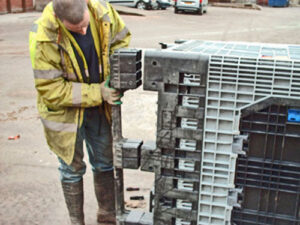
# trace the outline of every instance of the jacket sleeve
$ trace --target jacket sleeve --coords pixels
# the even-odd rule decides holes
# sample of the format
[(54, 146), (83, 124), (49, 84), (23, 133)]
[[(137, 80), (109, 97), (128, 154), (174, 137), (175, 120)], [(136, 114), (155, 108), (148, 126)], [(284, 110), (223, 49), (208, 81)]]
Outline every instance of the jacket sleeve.
[(43, 101), (49, 108), (54, 109), (64, 107), (91, 107), (99, 105), (102, 103), (102, 98), (100, 90), (100, 84), (90, 84), (70, 81), (65, 78), (63, 70), (61, 66), (61, 58), (58, 47), (56, 44), (49, 42), (36, 42), (35, 50), (31, 52), (31, 56), (33, 63), (34, 76), (35, 80), (35, 86), (37, 90), (39, 95)]
[(112, 23), (111, 30), (111, 37), (112, 35), (110, 50), (110, 54), (111, 54), (117, 49), (128, 47), (131, 38), (131, 34), (130, 32), (121, 18), (114, 8), (108, 3), (108, 5), (110, 9), (110, 15)]

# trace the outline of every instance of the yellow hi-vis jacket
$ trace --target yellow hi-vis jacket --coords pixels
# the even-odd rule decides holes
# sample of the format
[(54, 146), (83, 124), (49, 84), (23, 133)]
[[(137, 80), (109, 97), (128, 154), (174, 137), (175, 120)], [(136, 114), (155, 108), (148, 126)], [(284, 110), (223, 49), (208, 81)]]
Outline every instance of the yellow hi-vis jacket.
[[(42, 15), (34, 24), (32, 30), (29, 35), (29, 43), (31, 60), (34, 73), (35, 85), (38, 94), (37, 99), (37, 106), (44, 129), (45, 136), (50, 149), (66, 162), (67, 164), (71, 164), (74, 156), (77, 128), (81, 126), (83, 119), (84, 108), (104, 105), (104, 110), (107, 118), (110, 120), (110, 108), (107, 103), (103, 102), (100, 90), (100, 84), (92, 84), (84, 83), (82, 74), (71, 44), (72, 43), (83, 60), (86, 70), (88, 76), (87, 65), (83, 53), (73, 37), (58, 18), (54, 14), (52, 1), (45, 8)], [(113, 52), (116, 49), (128, 46), (130, 39), (130, 33), (122, 20), (114, 9), (106, 2), (102, 0), (89, 0), (88, 5), (90, 16), (90, 26), (95, 45), (100, 67), (100, 80), (105, 80), (110, 72), (109, 57)]]

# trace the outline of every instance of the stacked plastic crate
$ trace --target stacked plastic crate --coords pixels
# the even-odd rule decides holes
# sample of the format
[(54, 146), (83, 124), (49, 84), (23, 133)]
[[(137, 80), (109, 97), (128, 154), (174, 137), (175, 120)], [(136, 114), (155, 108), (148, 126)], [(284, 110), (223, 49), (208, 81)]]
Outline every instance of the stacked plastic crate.
[[(159, 90), (158, 113), (157, 150), (162, 155), (154, 170), (156, 174), (154, 224), (197, 224), (201, 225), (212, 224), (299, 224), (299, 173), (300, 167), (299, 152), (296, 145), (290, 147), (288, 143), (297, 143), (299, 125), (293, 121), (281, 121), (288, 117), (287, 110), (299, 110), (300, 84), (300, 46), (191, 41), (172, 46), (163, 51), (145, 51), (145, 90)], [(265, 109), (270, 111), (266, 121), (256, 120), (254, 112), (261, 111), (263, 115)], [(255, 132), (264, 132), (264, 139), (256, 140)], [(266, 123), (263, 131), (256, 127), (260, 123)], [(288, 207), (282, 206), (284, 198), (289, 199)], [(257, 143), (251, 148), (247, 149), (247, 140), (251, 143)], [(271, 151), (277, 149), (267, 154), (255, 155), (259, 152)], [(281, 106), (287, 106), (284, 116), (281, 110)], [(243, 192), (244, 197), (240, 203), (239, 193)], [(196, 145), (193, 151), (184, 148)], [(279, 109), (274, 113), (272, 103)], [(249, 130), (243, 130), (245, 126), (251, 126)], [(195, 108), (190, 107), (195, 100)], [(243, 207), (239, 211), (233, 207)], [(274, 115), (275, 121), (269, 119)], [(281, 149), (276, 146), (280, 143)], [(205, 65), (208, 64), (208, 72)], [(250, 114), (252, 119), (247, 118)], [(294, 139), (288, 138), (292, 135)]]

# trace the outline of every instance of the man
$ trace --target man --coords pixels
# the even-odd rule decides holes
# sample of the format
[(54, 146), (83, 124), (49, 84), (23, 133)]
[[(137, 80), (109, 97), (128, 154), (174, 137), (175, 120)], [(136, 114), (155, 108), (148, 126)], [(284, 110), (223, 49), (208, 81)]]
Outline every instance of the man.
[(84, 225), (83, 200), (83, 176), (86, 170), (86, 166), (83, 160), (83, 139), (85, 142), (94, 176), (95, 191), (99, 209), (97, 215), (97, 219), (100, 224), (115, 224), (113, 167), (112, 160), (112, 140), (110, 127), (111, 121), (109, 105), (120, 99), (119, 92), (104, 85), (109, 74), (109, 57), (115, 49), (128, 46), (130, 38), (130, 33), (117, 13), (109, 4), (101, 0), (52, 0), (45, 8), (41, 17), (36, 21), (30, 34), (30, 52), (38, 98), (37, 106), (44, 128), (46, 140), (51, 150), (57, 154), (60, 164), (59, 168), (64, 196), (72, 225)]

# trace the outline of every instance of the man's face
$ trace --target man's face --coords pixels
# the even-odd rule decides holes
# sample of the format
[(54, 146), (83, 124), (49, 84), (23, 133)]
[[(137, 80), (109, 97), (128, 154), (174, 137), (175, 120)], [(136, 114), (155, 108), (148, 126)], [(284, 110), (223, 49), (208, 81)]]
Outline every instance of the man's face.
[(90, 20), (89, 13), (87, 9), (86, 10), (84, 13), (83, 20), (77, 24), (73, 24), (69, 22), (66, 20), (63, 21), (63, 23), (68, 30), (70, 31), (84, 35), (86, 34), (87, 30)]

